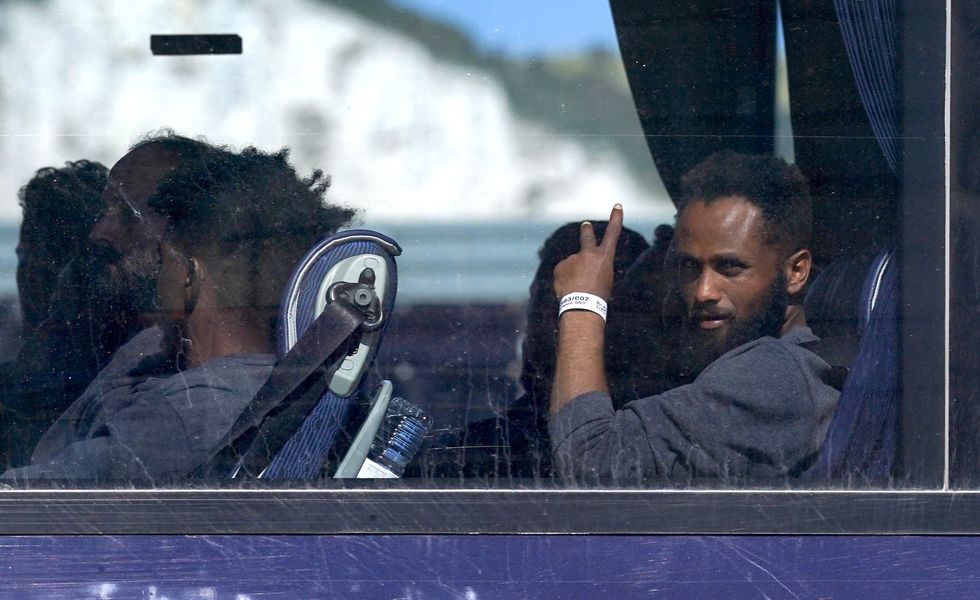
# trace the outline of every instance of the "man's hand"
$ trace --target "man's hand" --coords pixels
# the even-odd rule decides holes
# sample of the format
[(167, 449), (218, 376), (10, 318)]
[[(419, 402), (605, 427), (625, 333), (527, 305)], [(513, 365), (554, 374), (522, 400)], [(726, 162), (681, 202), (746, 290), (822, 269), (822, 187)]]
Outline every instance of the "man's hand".
[[(570, 310), (561, 314), (555, 376), (550, 403), (550, 411), (555, 414), (566, 404), (579, 395), (592, 391), (607, 392), (603, 358), (604, 340), (604, 321), (597, 315), (587, 311)], [(622, 206), (615, 204), (601, 244), (597, 245), (594, 231), (590, 223), (582, 223), (580, 251), (558, 264), (554, 271), (555, 291), (559, 298), (573, 292), (585, 292), (609, 299), (613, 281), (613, 262), (618, 239), (622, 228), (623, 215)]]
[(618, 239), (622, 229), (623, 211), (619, 203), (613, 207), (601, 244), (597, 244), (594, 229), (588, 221), (582, 223), (580, 234), (580, 251), (560, 262), (554, 269), (554, 287), (556, 295), (559, 299), (572, 292), (582, 292), (594, 294), (608, 301), (611, 293), (614, 271), (613, 266)]

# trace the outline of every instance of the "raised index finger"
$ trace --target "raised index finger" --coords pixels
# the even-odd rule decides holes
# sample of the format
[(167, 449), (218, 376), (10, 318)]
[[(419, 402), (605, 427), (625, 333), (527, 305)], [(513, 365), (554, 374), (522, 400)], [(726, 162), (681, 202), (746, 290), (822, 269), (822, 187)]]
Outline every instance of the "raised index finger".
[(615, 253), (618, 239), (622, 230), (623, 220), (623, 210), (621, 204), (616, 203), (611, 212), (608, 224), (605, 230), (601, 244), (598, 246), (606, 253)]

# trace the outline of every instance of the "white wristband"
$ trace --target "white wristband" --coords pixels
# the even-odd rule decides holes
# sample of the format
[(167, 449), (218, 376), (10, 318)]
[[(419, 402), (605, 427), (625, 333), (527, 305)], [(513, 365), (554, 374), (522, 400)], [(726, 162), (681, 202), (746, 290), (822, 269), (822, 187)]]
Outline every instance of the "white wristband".
[(561, 299), (559, 307), (559, 318), (566, 310), (585, 310), (590, 311), (602, 317), (603, 321), (606, 321), (607, 311), (607, 303), (601, 298), (595, 295), (583, 292), (573, 292), (566, 295)]

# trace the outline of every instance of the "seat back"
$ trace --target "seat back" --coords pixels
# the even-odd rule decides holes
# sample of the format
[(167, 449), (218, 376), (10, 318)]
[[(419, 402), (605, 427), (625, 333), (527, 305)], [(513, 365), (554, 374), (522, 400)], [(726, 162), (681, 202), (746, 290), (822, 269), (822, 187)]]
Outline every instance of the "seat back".
[(326, 389), (295, 432), (288, 439), (259, 477), (263, 479), (315, 479), (347, 428), (356, 404), (362, 378), (375, 356), (387, 319), (393, 309), (397, 284), (397, 272), (394, 257), (402, 252), (394, 240), (375, 232), (364, 230), (352, 230), (332, 237), (317, 244), (297, 266), (284, 293), (278, 324), (278, 353), (285, 357), (330, 302), (330, 287), (358, 281), (366, 268), (374, 273), (371, 284), (378, 299), (381, 318), (377, 327), (362, 325), (351, 339), (350, 350), (336, 362)]
[(809, 283), (804, 304), (807, 324), (820, 339), (818, 354), (832, 366), (848, 369), (854, 364), (860, 344), (863, 314), (861, 297), (865, 281), (879, 251), (865, 252), (836, 261), (822, 269), (817, 277)]
[(394, 303), (397, 278), (394, 257), (401, 253), (397, 244), (388, 237), (365, 229), (341, 232), (318, 243), (295, 268), (283, 295), (278, 322), (278, 352), (280, 357), (264, 385), (244, 409), (211, 462), (197, 470), (204, 477), (255, 477), (265, 479), (311, 479), (319, 477), (327, 461), (344, 450), (337, 447), (350, 428), (363, 376), (372, 363)]
[(897, 462), (899, 418), (899, 408), (901, 396), (900, 329), (901, 305), (899, 256), (895, 249), (887, 248), (877, 255), (868, 271), (862, 288), (858, 309), (860, 340), (856, 356), (846, 379), (832, 420), (816, 461), (808, 474), (813, 479), (835, 481), (886, 483), (892, 475)]

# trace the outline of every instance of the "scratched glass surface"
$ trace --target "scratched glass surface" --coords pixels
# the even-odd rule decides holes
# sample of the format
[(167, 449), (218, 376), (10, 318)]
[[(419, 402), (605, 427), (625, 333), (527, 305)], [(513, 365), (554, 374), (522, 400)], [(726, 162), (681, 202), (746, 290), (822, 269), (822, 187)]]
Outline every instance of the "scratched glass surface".
[[(0, 483), (13, 487), (357, 487), (356, 479), (395, 479), (388, 486), (508, 487), (891, 487), (900, 471), (900, 270), (903, 128), (899, 16), (851, 2), (757, 2), (745, 13), (694, 5), (646, 15), (636, 3), (577, 0), (556, 15), (552, 3), (500, 1), (475, 5), (430, 0), (282, 0), (275, 2), (97, 2), (0, 0), (0, 386)], [(798, 166), (813, 195), (813, 236), (791, 250), (807, 252), (801, 280), (775, 258), (759, 221), (738, 248), (768, 265), (722, 263), (672, 239), (674, 229), (716, 242), (717, 212), (691, 230), (674, 221), (685, 172), (721, 150), (773, 155)], [(601, 240), (614, 202), (624, 209), (600, 350), (589, 360), (563, 354), (583, 338), (559, 345), (554, 265), (583, 246), (579, 222), (591, 219)], [(576, 360), (599, 362), (601, 376), (578, 391), (609, 389), (609, 398), (568, 394), (554, 379), (586, 372)], [(768, 354), (739, 363), (740, 346), (793, 349), (788, 373)], [(701, 299), (694, 288), (717, 277), (736, 291)], [(738, 191), (694, 199), (693, 206), (718, 211), (728, 204), (706, 201), (748, 194)], [(792, 337), (806, 323), (822, 340)], [(870, 422), (856, 439), (850, 421)]]

